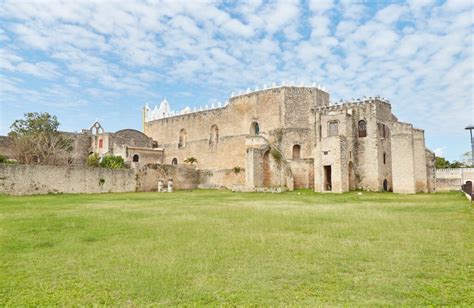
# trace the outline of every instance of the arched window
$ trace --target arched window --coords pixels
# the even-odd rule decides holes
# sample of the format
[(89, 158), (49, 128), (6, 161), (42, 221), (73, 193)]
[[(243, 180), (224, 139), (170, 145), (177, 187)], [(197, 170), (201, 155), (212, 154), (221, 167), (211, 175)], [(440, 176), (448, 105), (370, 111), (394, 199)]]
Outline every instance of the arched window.
[(260, 129), (259, 128), (259, 124), (256, 122), (252, 122), (250, 129), (250, 135), (253, 136), (258, 136), (259, 134)]
[(300, 159), (301, 157), (301, 146), (297, 144), (293, 146), (292, 154), (292, 158), (295, 159)]
[(383, 182), (383, 191), (387, 192), (388, 190), (388, 183), (387, 179), (384, 179)]
[(178, 148), (184, 148), (186, 145), (187, 138), (187, 134), (185, 129), (181, 129), (179, 133), (179, 137)]
[(338, 121), (332, 121), (328, 123), (328, 137), (337, 136), (338, 136)]
[(135, 162), (139, 162), (139, 156), (140, 155), (137, 154), (133, 155), (133, 157), (132, 161)]
[(367, 136), (367, 125), (365, 120), (360, 120), (358, 123), (358, 137), (362, 138)]
[(209, 145), (214, 146), (212, 145), (217, 145), (219, 137), (219, 131), (217, 125), (212, 125), (211, 128), (210, 132)]
[(178, 162), (177, 158), (173, 158), (171, 162), (172, 165), (177, 165), (178, 163)]

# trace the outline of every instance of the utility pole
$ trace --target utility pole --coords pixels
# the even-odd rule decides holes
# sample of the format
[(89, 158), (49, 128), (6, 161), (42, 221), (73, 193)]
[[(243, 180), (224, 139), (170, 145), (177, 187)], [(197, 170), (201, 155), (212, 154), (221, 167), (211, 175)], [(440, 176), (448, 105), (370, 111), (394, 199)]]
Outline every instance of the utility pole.
[(469, 125), (471, 126), (467, 126), (465, 129), (470, 131), (471, 145), (471, 165), (474, 165), (474, 139), (473, 135), (474, 125)]

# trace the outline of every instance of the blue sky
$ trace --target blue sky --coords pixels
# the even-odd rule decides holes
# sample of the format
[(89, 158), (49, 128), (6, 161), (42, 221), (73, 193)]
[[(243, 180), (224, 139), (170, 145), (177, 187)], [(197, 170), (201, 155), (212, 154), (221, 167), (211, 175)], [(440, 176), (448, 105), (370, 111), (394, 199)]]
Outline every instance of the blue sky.
[(388, 1), (300, 1), (296, 0), (272, 1), (88, 1), (17, 1), (0, 0), (0, 134), (6, 134), (12, 122), (28, 111), (46, 111), (59, 116), (62, 130), (79, 131), (99, 119), (108, 132), (126, 128), (141, 129), (141, 108), (146, 102), (153, 106), (166, 97), (174, 110), (226, 101), (232, 92), (287, 81), (317, 83), (329, 90), (332, 101), (379, 95), (391, 100), (393, 110), (400, 120), (424, 129), (428, 147), (452, 161), (470, 149), (468, 134), (463, 128), (474, 121), (473, 3), (469, 0), (392, 2)]

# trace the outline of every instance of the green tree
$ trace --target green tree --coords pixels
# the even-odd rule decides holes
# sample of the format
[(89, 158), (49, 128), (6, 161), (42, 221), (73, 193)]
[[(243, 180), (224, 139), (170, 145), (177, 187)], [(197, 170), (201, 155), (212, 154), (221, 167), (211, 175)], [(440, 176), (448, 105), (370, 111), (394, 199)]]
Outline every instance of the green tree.
[(436, 169), (440, 169), (449, 168), (450, 163), (449, 163), (448, 159), (447, 161), (444, 157), (436, 157), (435, 165)]
[(72, 140), (64, 137), (58, 130), (60, 124), (56, 116), (45, 113), (38, 113), (25, 113), (23, 119), (16, 120), (11, 126), (11, 131), (9, 135), (12, 139), (12, 146), (15, 157), (19, 163), (33, 164), (63, 164), (68, 163), (73, 149)]

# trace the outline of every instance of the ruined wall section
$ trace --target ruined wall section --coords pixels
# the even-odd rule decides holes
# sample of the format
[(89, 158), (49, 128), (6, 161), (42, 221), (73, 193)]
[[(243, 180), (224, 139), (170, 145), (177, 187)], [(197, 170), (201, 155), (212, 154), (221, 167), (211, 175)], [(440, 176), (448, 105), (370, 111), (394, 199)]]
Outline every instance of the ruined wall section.
[(428, 192), (428, 179), (427, 166), (425, 145), (424, 130), (413, 128), (413, 134), (414, 160), (415, 188), (416, 192)]
[(393, 191), (397, 193), (415, 193), (416, 191), (415, 184), (416, 186), (415, 178), (415, 158), (414, 147), (413, 128), (411, 124), (398, 122), (393, 122), (391, 128), (392, 158), (392, 163), (393, 187)]

